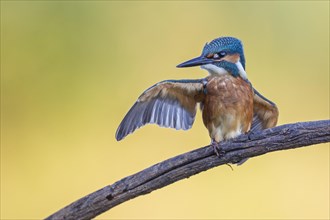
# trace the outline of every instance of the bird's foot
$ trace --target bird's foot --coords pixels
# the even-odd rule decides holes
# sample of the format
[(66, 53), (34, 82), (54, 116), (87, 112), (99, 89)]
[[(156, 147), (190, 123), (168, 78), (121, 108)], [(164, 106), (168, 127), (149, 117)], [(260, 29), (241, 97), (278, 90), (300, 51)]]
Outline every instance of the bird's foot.
[(218, 143), (216, 141), (212, 140), (211, 145), (212, 146), (215, 153), (219, 158), (223, 156), (224, 156), (225, 152), (223, 149), (219, 147)]
[(248, 140), (252, 140), (252, 138), (256, 132), (252, 130), (251, 130), (247, 133), (248, 136)]

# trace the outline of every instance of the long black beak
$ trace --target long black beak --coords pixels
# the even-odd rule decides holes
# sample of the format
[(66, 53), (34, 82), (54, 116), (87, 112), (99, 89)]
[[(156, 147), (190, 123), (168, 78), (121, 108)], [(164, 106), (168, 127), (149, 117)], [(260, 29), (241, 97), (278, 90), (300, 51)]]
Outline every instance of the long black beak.
[(211, 63), (214, 62), (212, 59), (210, 59), (200, 56), (201, 57), (197, 57), (182, 63), (176, 66), (177, 67), (179, 68), (188, 67), (198, 66)]

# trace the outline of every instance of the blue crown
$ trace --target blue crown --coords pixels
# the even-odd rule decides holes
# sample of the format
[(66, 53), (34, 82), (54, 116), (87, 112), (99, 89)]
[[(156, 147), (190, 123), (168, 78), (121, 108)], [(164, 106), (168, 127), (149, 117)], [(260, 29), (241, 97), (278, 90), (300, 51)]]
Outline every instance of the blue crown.
[(202, 56), (206, 56), (209, 54), (220, 53), (218, 52), (224, 51), (228, 54), (240, 53), (240, 61), (241, 62), (244, 69), (245, 69), (245, 59), (243, 50), (243, 46), (242, 42), (238, 39), (233, 37), (221, 37), (213, 40), (205, 45), (202, 52)]

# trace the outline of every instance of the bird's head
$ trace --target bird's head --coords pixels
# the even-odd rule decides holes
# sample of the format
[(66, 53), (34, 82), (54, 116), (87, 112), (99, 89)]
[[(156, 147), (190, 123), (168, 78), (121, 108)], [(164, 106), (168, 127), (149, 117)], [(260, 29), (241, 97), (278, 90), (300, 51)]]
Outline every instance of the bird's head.
[(210, 43), (206, 43), (200, 56), (182, 63), (176, 66), (180, 68), (184, 67), (201, 66), (201, 68), (205, 69), (211, 74), (225, 74), (229, 73), (236, 77), (236, 76), (240, 76), (244, 78), (248, 78), (245, 71), (245, 59), (243, 50), (243, 46), (240, 40), (236, 38), (232, 37), (221, 37), (211, 41)]

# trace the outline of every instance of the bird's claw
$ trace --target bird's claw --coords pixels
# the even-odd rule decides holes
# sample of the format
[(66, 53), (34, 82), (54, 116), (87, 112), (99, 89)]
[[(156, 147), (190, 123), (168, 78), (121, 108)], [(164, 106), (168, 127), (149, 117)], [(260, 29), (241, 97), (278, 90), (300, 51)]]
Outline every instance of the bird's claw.
[(219, 147), (217, 142), (213, 141), (211, 144), (215, 153), (217, 156), (217, 157), (221, 158), (220, 157), (224, 156), (225, 152), (222, 148)]
[(252, 136), (257, 132), (250, 130), (247, 135), (248, 136), (248, 140), (252, 140)]

